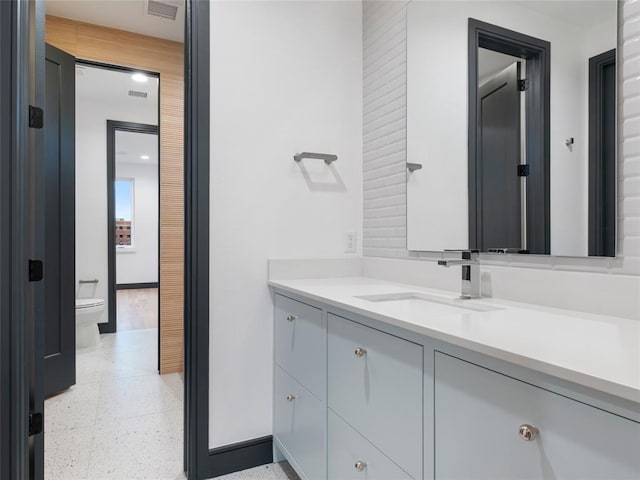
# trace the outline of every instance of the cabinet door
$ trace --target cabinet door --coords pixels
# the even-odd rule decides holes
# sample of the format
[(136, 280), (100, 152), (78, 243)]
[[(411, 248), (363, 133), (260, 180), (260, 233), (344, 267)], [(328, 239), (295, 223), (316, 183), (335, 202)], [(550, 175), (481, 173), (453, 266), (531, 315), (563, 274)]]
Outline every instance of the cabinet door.
[(423, 352), (421, 346), (388, 334), (330, 314), (328, 320), (328, 399), (329, 407), (397, 464), (415, 478), (422, 478), (423, 442)]
[(275, 323), (275, 362), (321, 400), (326, 398), (326, 336), (322, 323), (322, 313), (320, 309), (305, 304), (276, 294)]
[(326, 406), (280, 368), (276, 366), (275, 371), (274, 425), (274, 435), (303, 471), (304, 476), (310, 480), (319, 480), (326, 479)]
[(357, 432), (331, 411), (329, 411), (328, 430), (329, 445), (328, 450), (328, 478), (332, 480), (411, 480), (410, 476), (401, 469)]
[[(640, 479), (640, 424), (455, 358), (438, 352), (435, 361), (435, 476), (436, 480), (451, 479), (594, 479), (603, 480), (624, 479)], [(521, 437), (520, 430), (521, 425), (532, 425), (539, 432), (529, 442)]]

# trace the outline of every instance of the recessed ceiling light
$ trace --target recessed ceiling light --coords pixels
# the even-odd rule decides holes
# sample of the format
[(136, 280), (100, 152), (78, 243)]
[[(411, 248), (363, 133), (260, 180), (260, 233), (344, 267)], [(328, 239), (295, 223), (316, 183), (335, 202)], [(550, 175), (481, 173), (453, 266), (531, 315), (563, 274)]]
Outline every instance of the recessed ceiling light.
[(144, 160), (148, 160), (150, 157), (147, 155), (141, 155), (141, 157), (140, 158)]
[(148, 77), (141, 73), (135, 73), (132, 75), (132, 79), (137, 82), (144, 83), (145, 83), (148, 81)]

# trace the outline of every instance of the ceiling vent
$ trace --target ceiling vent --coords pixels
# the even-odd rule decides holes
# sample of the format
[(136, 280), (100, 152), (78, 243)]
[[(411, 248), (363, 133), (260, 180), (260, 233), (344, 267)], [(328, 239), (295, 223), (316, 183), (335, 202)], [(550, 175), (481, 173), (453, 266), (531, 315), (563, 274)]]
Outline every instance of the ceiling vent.
[(147, 5), (147, 14), (157, 16), (170, 19), (175, 21), (177, 14), (178, 10), (178, 6), (170, 3), (156, 0), (148, 0)]
[(129, 90), (128, 93), (129, 96), (140, 98), (147, 98), (148, 94), (147, 92), (131, 90)]

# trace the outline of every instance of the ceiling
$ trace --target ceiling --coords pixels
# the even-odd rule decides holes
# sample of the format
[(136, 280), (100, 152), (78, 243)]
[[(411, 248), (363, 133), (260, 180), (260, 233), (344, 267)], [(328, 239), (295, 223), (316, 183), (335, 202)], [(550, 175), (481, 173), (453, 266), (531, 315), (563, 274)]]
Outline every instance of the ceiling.
[[(158, 136), (154, 134), (150, 134), (121, 131), (117, 131), (115, 136), (116, 164), (116, 176), (118, 175), (117, 168), (118, 163), (122, 163), (150, 165), (158, 165)], [(148, 156), (148, 159), (142, 159), (141, 156)]]
[(71, 19), (107, 27), (128, 31), (179, 42), (183, 42), (184, 36), (185, 11), (184, 0), (158, 0), (164, 3), (178, 6), (177, 16), (175, 20), (147, 14), (147, 0), (45, 0), (46, 14)]
[[(123, 104), (128, 107), (138, 109), (149, 109), (151, 115), (155, 114), (157, 119), (158, 99), (158, 78), (152, 77), (147, 77), (147, 82), (141, 83), (133, 80), (132, 73), (90, 66), (82, 64), (76, 64), (76, 98), (78, 102), (86, 101), (107, 102), (111, 104)], [(146, 98), (133, 97), (128, 94), (130, 90), (148, 93)]]

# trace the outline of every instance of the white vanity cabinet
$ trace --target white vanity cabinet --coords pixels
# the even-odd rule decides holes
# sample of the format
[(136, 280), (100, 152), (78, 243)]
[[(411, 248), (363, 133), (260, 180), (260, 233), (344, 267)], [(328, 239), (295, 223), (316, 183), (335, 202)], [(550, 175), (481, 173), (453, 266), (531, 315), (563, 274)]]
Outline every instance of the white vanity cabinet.
[[(422, 478), (423, 445), (422, 441), (423, 423), (423, 346), (329, 313), (328, 318), (328, 407), (387, 457), (416, 479)], [(338, 434), (332, 431), (331, 421), (329, 427), (330, 441), (341, 443)], [(333, 462), (331, 448), (329, 454), (329, 463)]]
[(277, 294), (275, 305), (275, 362), (318, 398), (324, 398), (326, 394), (326, 329), (323, 323), (321, 309), (288, 298)]
[(435, 352), (435, 479), (470, 479), (475, 478), (498, 479), (621, 479), (638, 480), (640, 473), (640, 425), (627, 419), (442, 353)]
[(274, 435), (300, 470), (301, 475), (309, 479), (326, 478), (326, 457), (325, 453), (326, 445), (326, 409), (323, 403), (277, 365), (275, 370), (274, 427)]
[(326, 327), (321, 309), (309, 305), (277, 294), (275, 298), (274, 341), (275, 350), (274, 385), (274, 443), (292, 464), (302, 478), (312, 480), (326, 478)]
[(328, 478), (343, 480), (411, 480), (411, 477), (370, 442), (331, 410), (329, 410), (328, 423)]
[(313, 299), (276, 289), (275, 329), (274, 457), (287, 459), (302, 478), (310, 480), (384, 480), (559, 479), (640, 480), (640, 402), (621, 399), (435, 339)]

